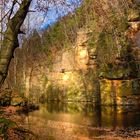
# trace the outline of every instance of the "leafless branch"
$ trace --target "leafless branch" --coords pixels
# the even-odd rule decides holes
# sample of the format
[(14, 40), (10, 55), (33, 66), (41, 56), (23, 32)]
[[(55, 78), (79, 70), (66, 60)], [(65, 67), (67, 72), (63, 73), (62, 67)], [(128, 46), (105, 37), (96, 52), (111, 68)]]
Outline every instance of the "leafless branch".
[(6, 18), (11, 10), (11, 8), (2, 18), (0, 21), (1, 22)]
[(8, 19), (9, 21), (13, 12), (14, 7), (17, 1), (18, 0), (14, 0), (12, 4), (12, 6), (10, 10), (10, 13), (8, 17)]

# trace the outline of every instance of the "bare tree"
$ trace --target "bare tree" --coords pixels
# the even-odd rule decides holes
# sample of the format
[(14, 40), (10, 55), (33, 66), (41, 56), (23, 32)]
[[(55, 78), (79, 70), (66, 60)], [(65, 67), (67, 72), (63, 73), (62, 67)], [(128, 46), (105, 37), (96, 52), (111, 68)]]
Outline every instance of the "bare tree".
[[(3, 22), (5, 17), (6, 19), (7, 17), (7, 26), (5, 32), (1, 32), (1, 36), (3, 36), (3, 39), (1, 43), (0, 60), (0, 89), (7, 75), (8, 68), (11, 60), (12, 59), (15, 48), (17, 48), (19, 46), (18, 41), (18, 34), (23, 33), (20, 29), (21, 25), (22, 25), (27, 14), (29, 10), (29, 6), (30, 6), (32, 0), (23, 0), (20, 4), (17, 0), (13, 0), (12, 3), (12, 5), (9, 11), (1, 18), (1, 22)], [(14, 13), (14, 7), (18, 2), (19, 8), (15, 14)]]
[[(66, 0), (4, 0), (0, 0), (1, 8), (4, 8), (2, 9), (1, 10), (1, 14), (0, 23), (1, 27), (0, 36), (1, 40), (0, 42), (1, 46), (0, 55), (0, 88), (1, 88), (6, 78), (9, 65), (12, 58), (13, 58), (14, 50), (19, 46), (18, 37), (19, 34), (25, 34), (23, 33), (25, 32), (21, 31), (21, 27), (29, 11), (30, 12), (34, 12), (33, 10), (29, 10), (29, 8), (31, 4), (32, 1), (35, 3), (36, 1), (36, 8), (37, 10), (41, 10), (45, 12), (47, 12), (48, 8), (54, 5), (54, 4), (59, 6), (65, 5), (66, 7)], [(5, 13), (3, 12), (4, 10), (5, 12)], [(3, 26), (4, 23), (4, 28)], [(6, 8), (6, 12), (5, 10)]]

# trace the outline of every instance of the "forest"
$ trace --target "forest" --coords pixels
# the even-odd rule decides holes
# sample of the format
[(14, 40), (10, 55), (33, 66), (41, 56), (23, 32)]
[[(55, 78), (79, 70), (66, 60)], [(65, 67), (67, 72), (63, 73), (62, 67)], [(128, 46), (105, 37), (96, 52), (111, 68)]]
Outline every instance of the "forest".
[(140, 0), (0, 0), (0, 140), (92, 140), (101, 139), (106, 140), (140, 140), (140, 59)]

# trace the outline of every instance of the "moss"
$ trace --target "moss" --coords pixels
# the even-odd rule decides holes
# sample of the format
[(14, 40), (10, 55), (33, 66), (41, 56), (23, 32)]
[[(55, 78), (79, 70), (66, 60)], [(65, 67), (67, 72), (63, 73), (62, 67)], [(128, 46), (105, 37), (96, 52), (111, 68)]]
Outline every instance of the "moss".
[(118, 94), (117, 96), (121, 97), (126, 96), (126, 97), (132, 94), (132, 85), (131, 81), (127, 80), (125, 81), (121, 81), (119, 89)]
[(8, 140), (8, 136), (9, 138), (8, 133), (8, 129), (12, 127), (16, 126), (16, 123), (10, 120), (3, 117), (1, 117), (0, 120), (0, 135), (6, 140)]
[(115, 79), (119, 79), (117, 80), (122, 79), (127, 79), (129, 77), (130, 73), (130, 69), (129, 68), (125, 68), (121, 67), (116, 68), (112, 67), (114, 68), (105, 67), (103, 67), (99, 70), (98, 74), (99, 72), (98, 76), (101, 77), (103, 77), (109, 79), (113, 79), (111, 80)]
[(6, 106), (10, 105), (11, 100), (12, 96), (12, 91), (7, 89), (7, 90), (2, 91), (0, 95), (0, 105), (2, 106)]
[(98, 72), (99, 77), (103, 77), (113, 79), (121, 79), (119, 78), (125, 79), (127, 78), (134, 73), (137, 74), (136, 71), (135, 64), (133, 64), (133, 67), (131, 61), (133, 60), (133, 56), (132, 56), (131, 52), (129, 52), (130, 49), (128, 48), (132, 47), (128, 40), (124, 37), (119, 37), (118, 36), (119, 40), (115, 40), (117, 39), (112, 36), (113, 35), (105, 31), (104, 31), (100, 34), (97, 47), (98, 46), (96, 50), (97, 50), (97, 62), (100, 63), (100, 64)]
[(140, 95), (140, 80), (138, 79), (134, 80), (132, 82), (132, 91), (133, 95)]
[(138, 63), (134, 61), (130, 61), (129, 63), (130, 71), (131, 69), (130, 73), (131, 71), (130, 76), (130, 77), (135, 78), (139, 76), (139, 63)]

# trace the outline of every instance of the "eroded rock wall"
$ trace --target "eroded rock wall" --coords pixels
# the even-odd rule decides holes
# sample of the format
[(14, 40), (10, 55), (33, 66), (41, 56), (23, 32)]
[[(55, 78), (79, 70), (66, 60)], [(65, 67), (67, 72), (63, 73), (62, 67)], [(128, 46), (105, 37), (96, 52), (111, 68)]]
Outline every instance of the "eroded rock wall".
[[(139, 102), (140, 96), (140, 61), (139, 57), (140, 49), (139, 41), (140, 23), (139, 25), (140, 17), (140, 13), (139, 9), (131, 9), (131, 7), (126, 17), (126, 22), (128, 26), (122, 33), (121, 32), (122, 36), (121, 38), (125, 38), (123, 45), (119, 44), (115, 44), (117, 45), (110, 51), (111, 46), (109, 45), (113, 45), (113, 41), (111, 44), (112, 38), (113, 36), (102, 34), (102, 40), (105, 45), (102, 49), (101, 47), (102, 47), (100, 43), (99, 44), (97, 55), (97, 62), (100, 63), (99, 69), (97, 70), (100, 83), (101, 104), (112, 105), (112, 104), (117, 105), (136, 105), (140, 104)], [(108, 36), (108, 40), (105, 41), (106, 36)]]

